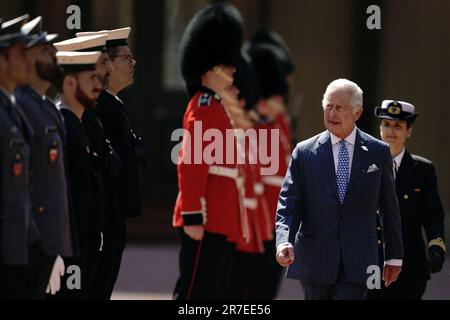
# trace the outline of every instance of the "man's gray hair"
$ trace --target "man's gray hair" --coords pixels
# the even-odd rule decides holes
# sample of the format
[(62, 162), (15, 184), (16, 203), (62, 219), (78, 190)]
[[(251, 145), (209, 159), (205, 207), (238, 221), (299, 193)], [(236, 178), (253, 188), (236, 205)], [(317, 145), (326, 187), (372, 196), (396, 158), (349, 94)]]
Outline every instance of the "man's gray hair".
[(325, 108), (328, 102), (328, 96), (332, 93), (338, 91), (342, 91), (348, 94), (350, 98), (350, 102), (352, 106), (353, 110), (363, 109), (363, 90), (355, 83), (349, 80), (345, 79), (337, 79), (330, 83), (327, 88), (324, 94), (322, 104), (323, 108)]

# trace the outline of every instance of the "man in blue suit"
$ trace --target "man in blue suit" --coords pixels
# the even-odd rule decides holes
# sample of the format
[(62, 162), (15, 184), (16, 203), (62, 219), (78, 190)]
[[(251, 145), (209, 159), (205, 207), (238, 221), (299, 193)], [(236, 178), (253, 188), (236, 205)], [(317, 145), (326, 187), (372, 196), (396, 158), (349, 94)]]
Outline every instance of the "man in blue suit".
[(377, 227), (376, 223), (377, 211), (381, 211), (385, 241), (385, 257), (383, 278), (387, 286), (396, 281), (401, 269), (403, 255), (400, 216), (393, 175), (392, 159), (388, 145), (372, 137), (358, 129), (355, 124), (363, 112), (363, 93), (357, 84), (345, 79), (340, 79), (332, 82), (328, 87), (323, 97), (324, 119), (326, 131), (308, 140), (301, 142), (296, 147), (280, 194), (276, 220), (277, 260), (281, 265), (288, 268), (287, 278), (299, 279), (307, 300), (350, 300), (365, 299), (368, 289), (367, 285), (371, 268), (378, 266)]

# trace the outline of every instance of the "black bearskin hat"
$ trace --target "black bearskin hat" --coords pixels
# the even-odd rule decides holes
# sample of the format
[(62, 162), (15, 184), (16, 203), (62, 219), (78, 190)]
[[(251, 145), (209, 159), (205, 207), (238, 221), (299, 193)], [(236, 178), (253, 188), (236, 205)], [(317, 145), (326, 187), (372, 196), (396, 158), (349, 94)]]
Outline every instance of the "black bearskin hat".
[(234, 86), (239, 90), (239, 98), (246, 100), (246, 105), (245, 107), (247, 110), (254, 109), (261, 97), (261, 94), (259, 85), (259, 81), (257, 73), (250, 56), (244, 52), (242, 55), (241, 61), (235, 76)]
[(257, 73), (260, 85), (261, 93), (262, 98), (266, 99), (274, 95), (280, 95), (287, 98), (289, 93), (289, 89), (285, 74), (281, 62), (277, 59), (277, 55), (280, 54), (281, 49), (269, 44), (261, 44), (249, 48), (248, 53), (251, 57)]
[(238, 10), (230, 4), (224, 3), (219, 3), (208, 6), (197, 13), (192, 19), (188, 25), (183, 35), (180, 46), (181, 73), (191, 97), (199, 89), (201, 82), (201, 76), (214, 67), (220, 65), (235, 66), (237, 69), (241, 55), (241, 50), (243, 39), (243, 20)]
[(290, 51), (286, 43), (282, 37), (277, 33), (273, 31), (267, 31), (259, 30), (253, 35), (250, 41), (252, 47), (253, 46), (264, 44), (269, 44), (278, 47), (280, 51), (277, 58), (279, 59), (282, 64), (284, 72), (288, 75), (292, 75), (295, 71), (295, 65), (292, 60)]

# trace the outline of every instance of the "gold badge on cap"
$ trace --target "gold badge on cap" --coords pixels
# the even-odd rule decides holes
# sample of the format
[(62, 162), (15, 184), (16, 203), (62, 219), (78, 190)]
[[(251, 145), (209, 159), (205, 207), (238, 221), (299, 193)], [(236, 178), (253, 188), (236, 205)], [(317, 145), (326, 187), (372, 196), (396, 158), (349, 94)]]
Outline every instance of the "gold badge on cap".
[(402, 109), (399, 105), (397, 101), (394, 101), (388, 108), (387, 112), (391, 115), (399, 115), (401, 113)]

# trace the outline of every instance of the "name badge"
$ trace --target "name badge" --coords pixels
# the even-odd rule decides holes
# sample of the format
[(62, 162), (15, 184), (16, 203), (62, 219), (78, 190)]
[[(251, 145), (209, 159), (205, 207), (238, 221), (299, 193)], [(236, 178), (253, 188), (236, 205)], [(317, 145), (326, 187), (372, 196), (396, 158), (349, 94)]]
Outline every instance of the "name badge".
[(16, 155), (15, 160), (12, 167), (12, 173), (14, 177), (19, 177), (22, 175), (23, 171), (23, 164), (22, 157), (19, 153), (17, 154)]
[(57, 127), (55, 126), (49, 126), (45, 127), (45, 134), (48, 135), (52, 135), (57, 133)]
[(59, 156), (59, 152), (58, 143), (57, 141), (53, 141), (52, 145), (49, 149), (48, 156), (49, 162), (52, 163), (56, 162)]

